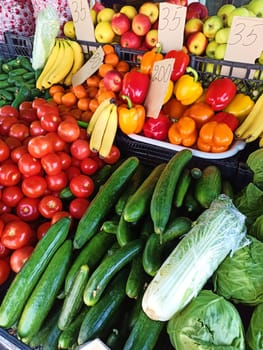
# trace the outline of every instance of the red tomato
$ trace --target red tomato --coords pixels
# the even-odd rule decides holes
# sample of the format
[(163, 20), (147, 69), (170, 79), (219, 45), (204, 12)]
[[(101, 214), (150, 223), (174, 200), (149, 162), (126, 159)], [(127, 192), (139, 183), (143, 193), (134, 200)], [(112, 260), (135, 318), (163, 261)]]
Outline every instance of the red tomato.
[(108, 156), (104, 158), (103, 159), (105, 163), (110, 164), (114, 164), (119, 160), (120, 156), (120, 151), (118, 147), (114, 145), (111, 148), (111, 150)]
[(41, 173), (42, 168), (40, 160), (34, 157), (30, 154), (28, 153), (24, 153), (18, 161), (18, 168), (20, 172), (24, 175), (33, 176), (33, 175), (37, 175)]
[(78, 219), (80, 219), (83, 215), (88, 207), (90, 203), (86, 198), (74, 198), (74, 199), (70, 201), (69, 207), (69, 211), (73, 218)]
[(37, 109), (37, 117), (40, 119), (48, 114), (50, 114), (54, 116), (59, 117), (59, 111), (58, 107), (47, 102), (48, 103), (40, 105)]
[(2, 199), (3, 203), (10, 207), (16, 207), (19, 202), (24, 196), (20, 186), (8, 186), (10, 187), (5, 187), (2, 192)]
[(70, 154), (71, 152), (72, 156), (79, 160), (82, 160), (90, 156), (91, 151), (90, 150), (89, 143), (87, 140), (77, 139), (71, 143), (70, 150)]
[(71, 218), (70, 219), (72, 223), (72, 221), (73, 219), (70, 213), (66, 211), (59, 211), (55, 213), (52, 217), (51, 221), (51, 225), (55, 224), (56, 222), (65, 217)]
[(4, 259), (0, 259), (0, 285), (4, 284), (7, 281), (10, 274), (11, 270), (9, 263)]
[(56, 191), (54, 192), (60, 191), (67, 186), (68, 182), (68, 178), (65, 172), (63, 171), (61, 171), (61, 172), (55, 175), (47, 175), (46, 178), (47, 186), (50, 191)]
[(37, 158), (41, 158), (49, 153), (53, 152), (53, 145), (51, 139), (44, 135), (41, 135), (39, 136), (34, 137), (29, 141), (28, 146), (28, 151), (33, 157)]
[(76, 121), (72, 122), (74, 121), (63, 120), (59, 125), (57, 129), (57, 132), (60, 138), (66, 142), (72, 142), (75, 140), (77, 140), (80, 134), (80, 128)]
[(47, 221), (42, 223), (37, 227), (37, 233), (36, 231), (37, 237), (37, 239), (40, 240), (47, 232), (51, 225), (51, 221)]
[(7, 160), (10, 154), (10, 150), (8, 146), (4, 140), (2, 139), (0, 139), (0, 162), (2, 162), (6, 160), (6, 158)]
[(17, 166), (18, 165), (13, 164), (3, 163), (0, 167), (0, 185), (7, 186), (14, 186), (18, 184), (21, 178), (21, 174)]
[(11, 250), (4, 246), (1, 242), (0, 240), (0, 258), (3, 258), (9, 256), (11, 252)]
[(5, 213), (10, 213), (11, 211), (11, 207), (7, 206), (5, 203), (4, 204), (2, 200), (0, 200), (0, 215), (4, 214)]
[(53, 215), (57, 212), (62, 211), (63, 204), (60, 198), (57, 197), (53, 195), (47, 195), (40, 200), (38, 207), (40, 213), (44, 218), (51, 219)]
[(23, 123), (13, 123), (10, 128), (9, 131), (9, 136), (12, 136), (17, 139), (21, 141), (25, 140), (30, 134), (29, 133), (29, 127)]
[(9, 131), (12, 124), (17, 123), (17, 118), (13, 116), (8, 117), (8, 115), (1, 120), (0, 127), (0, 135), (5, 136), (9, 134)]
[[(26, 123), (25, 124), (29, 126), (32, 122), (37, 120), (37, 117), (36, 110), (32, 108), (23, 108), (25, 109), (21, 109), (19, 113), (19, 120), (21, 120)], [(30, 101), (26, 101), (24, 102), (28, 102)]]
[(10, 258), (10, 266), (13, 272), (18, 273), (21, 269), (24, 264), (28, 259), (31, 255), (34, 249), (34, 246), (30, 245), (27, 245), (15, 250), (11, 255)]
[(1, 236), (1, 243), (9, 249), (14, 250), (30, 244), (33, 240), (34, 236), (34, 233), (30, 225), (25, 222), (21, 220), (17, 219), (16, 221), (12, 221), (6, 224), (3, 230), (3, 232)]
[(60, 158), (55, 152), (53, 152), (46, 155), (41, 158), (41, 163), (42, 167), (48, 176), (49, 175), (55, 175), (59, 174), (62, 170), (62, 166)]
[(74, 196), (78, 197), (79, 198), (86, 198), (90, 196), (93, 192), (94, 188), (94, 184), (93, 180), (89, 176), (81, 174), (74, 177), (70, 180), (69, 185), (70, 189)]
[(44, 195), (45, 192), (47, 188), (47, 183), (45, 179), (45, 178), (42, 177), (37, 175), (33, 175), (23, 179), (21, 186), (22, 191), (24, 195), (30, 198), (38, 198)]
[(38, 208), (39, 203), (39, 199), (38, 198), (34, 198), (24, 197), (19, 202), (16, 209), (16, 213), (18, 217), (24, 221), (29, 222), (33, 221), (39, 218), (40, 214)]
[[(2, 222), (3, 220), (4, 224), (8, 223), (8, 222), (17, 220), (18, 218), (15, 214), (9, 213), (6, 213), (2, 214), (0, 218)], [(2, 228), (1, 231), (2, 233)]]
[(60, 158), (61, 166), (62, 166), (62, 170), (64, 170), (68, 169), (71, 165), (71, 158), (69, 154), (63, 151), (58, 151), (57, 154)]
[(86, 158), (82, 160), (80, 166), (82, 173), (86, 175), (91, 175), (95, 173), (96, 173), (99, 168), (98, 162), (92, 158)]
[(54, 132), (56, 131), (58, 126), (61, 121), (61, 117), (56, 115), (51, 112), (49, 112), (42, 116), (41, 115), (40, 121), (40, 125), (41, 123), (42, 128), (49, 132)]
[(29, 127), (30, 135), (33, 136), (37, 136), (44, 135), (48, 132), (44, 129), (43, 129), (39, 120), (36, 120), (32, 122), (31, 123)]
[(22, 145), (12, 150), (10, 154), (10, 158), (16, 163), (18, 163), (19, 159), (21, 158), (23, 154), (28, 153), (27, 151), (27, 147), (26, 145)]
[(16, 138), (12, 136), (7, 136), (4, 141), (5, 141), (5, 142), (8, 146), (10, 150), (11, 151), (22, 145), (22, 142)]
[(81, 172), (79, 168), (75, 166), (71, 166), (65, 171), (67, 176), (67, 177), (69, 181), (74, 177), (81, 174)]
[(51, 138), (53, 145), (54, 152), (63, 151), (65, 151), (66, 143), (60, 138), (56, 132), (50, 132), (45, 135), (50, 138)]
[(47, 100), (43, 98), (42, 98), (38, 97), (40, 98), (35, 98), (32, 102), (32, 106), (35, 110), (36, 109), (40, 106), (44, 104), (47, 104)]
[(32, 101), (24, 101), (20, 103), (19, 108), (19, 115), (20, 117), (20, 112), (24, 110), (32, 109), (33, 108), (32, 105)]
[(15, 117), (17, 120), (19, 116), (19, 112), (17, 108), (16, 110), (16, 108), (9, 105), (5, 105), (0, 108), (0, 116), (13, 117)]

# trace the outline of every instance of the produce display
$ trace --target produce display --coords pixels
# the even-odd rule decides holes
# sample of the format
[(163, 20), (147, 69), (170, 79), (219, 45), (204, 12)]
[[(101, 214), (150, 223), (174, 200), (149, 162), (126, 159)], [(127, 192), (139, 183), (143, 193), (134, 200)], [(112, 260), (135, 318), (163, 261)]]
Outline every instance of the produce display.
[[(253, 79), (261, 79), (262, 53), (255, 64), (254, 75), (243, 80), (219, 74), (209, 76), (216, 64), (210, 60), (222, 61), (233, 16), (260, 16), (261, 5), (259, 0), (251, 0), (245, 6), (223, 5), (212, 15), (206, 6), (198, 2), (170, 0), (169, 4), (187, 6), (183, 48), (164, 51), (158, 37), (159, 3), (147, 2), (137, 6), (127, 4), (112, 8), (96, 2), (90, 9), (96, 40), (95, 50), (89, 50), (90, 43), (77, 41), (74, 23), (62, 5), (57, 14), (68, 19), (63, 23), (46, 26), (47, 36), (35, 41), (31, 58), (20, 55), (0, 59), (0, 327), (22, 344), (34, 349), (74, 349), (93, 341), (100, 341), (111, 350), (146, 349), (241, 349), (257, 350), (262, 348), (262, 257), (263, 183), (262, 179), (263, 139), (262, 113), (263, 93), (260, 84), (254, 84)], [(129, 155), (117, 144), (120, 136), (126, 140), (136, 136), (168, 145), (180, 147), (165, 161), (160, 148), (158, 160), (143, 161), (139, 148)], [(151, 115), (148, 97), (153, 83), (156, 65), (165, 63), (169, 59), (174, 59), (165, 91), (160, 90), (161, 106), (157, 115)], [(236, 142), (242, 142), (247, 153), (240, 151), (229, 159), (226, 153), (235, 147)], [(40, 2), (32, 2), (39, 19), (48, 20)], [(249, 176), (242, 183), (233, 164), (246, 169)], [(195, 64), (194, 55), (205, 58), (207, 65), (203, 72)], [(36, 35), (41, 37), (40, 23), (36, 21)], [(129, 60), (124, 57), (126, 48), (131, 55)], [(222, 154), (223, 161), (212, 161)], [(99, 54), (100, 63), (94, 61)]]

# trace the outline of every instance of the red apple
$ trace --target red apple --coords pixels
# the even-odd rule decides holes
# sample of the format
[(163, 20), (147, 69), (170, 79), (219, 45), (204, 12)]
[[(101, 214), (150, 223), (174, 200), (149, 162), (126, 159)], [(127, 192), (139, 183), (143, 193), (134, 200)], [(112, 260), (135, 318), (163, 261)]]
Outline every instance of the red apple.
[(191, 3), (187, 6), (186, 19), (187, 20), (191, 18), (199, 18), (203, 20), (204, 19), (208, 16), (208, 10), (207, 6), (197, 1)]
[(187, 39), (186, 44), (188, 50), (191, 54), (198, 55), (198, 56), (203, 54), (205, 51), (208, 41), (207, 37), (205, 36), (203, 32), (197, 32), (189, 35)]
[(120, 43), (121, 47), (132, 49), (137, 49), (141, 46), (142, 42), (142, 38), (130, 30), (130, 31), (125, 32), (120, 38)]
[(188, 0), (166, 0), (166, 2), (182, 6), (188, 6)]
[(154, 29), (158, 29), (159, 24), (159, 20), (158, 19), (153, 23), (151, 28)]
[(185, 24), (184, 31), (185, 38), (186, 38), (191, 34), (196, 32), (204, 30), (203, 29), (203, 21), (199, 18), (192, 18), (188, 20), (187, 20)]
[(137, 13), (139, 14), (136, 14), (132, 21), (132, 29), (134, 33), (140, 36), (143, 36), (147, 34), (147, 33), (151, 28), (152, 22), (151, 24), (150, 18), (146, 15), (141, 13)]
[(145, 43), (148, 49), (149, 47), (150, 49), (155, 47), (158, 42), (158, 30), (156, 29), (151, 29), (145, 36)]
[(123, 76), (122, 76), (121, 72), (118, 71), (114, 69), (109, 71), (105, 74), (105, 75), (103, 79), (105, 88), (112, 91), (117, 92), (121, 91), (122, 87)]
[(122, 13), (118, 12), (119, 13), (115, 13), (112, 18), (111, 23), (112, 28), (115, 33), (115, 34), (120, 35), (124, 34), (126, 32), (130, 29), (131, 23), (127, 15), (126, 15)]
[(105, 6), (100, 2), (96, 1), (92, 7), (92, 9), (94, 9), (97, 13), (101, 10), (105, 8)]

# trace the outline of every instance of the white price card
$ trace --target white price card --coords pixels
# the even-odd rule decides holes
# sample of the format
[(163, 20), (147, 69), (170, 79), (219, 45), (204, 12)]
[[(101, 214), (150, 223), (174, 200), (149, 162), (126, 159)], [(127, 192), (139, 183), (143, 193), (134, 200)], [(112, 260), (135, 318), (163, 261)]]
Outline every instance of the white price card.
[(164, 59), (160, 61), (154, 63), (152, 72), (150, 85), (148, 93), (146, 97), (144, 105), (147, 112), (147, 116), (154, 117), (152, 118), (157, 118), (161, 110), (166, 92), (173, 68), (175, 59), (173, 57), (168, 59)]
[(159, 7), (158, 37), (158, 40), (162, 47), (162, 51), (165, 52), (175, 49), (176, 50), (181, 50), (183, 46), (184, 38), (184, 31), (186, 16), (186, 7), (184, 6), (177, 5), (166, 2), (160, 2)]
[(89, 5), (87, 0), (68, 0), (68, 2), (71, 12), (74, 23), (76, 35), (77, 40), (90, 41), (95, 42), (94, 27), (91, 16), (90, 11)]
[[(253, 17), (249, 17), (235, 16), (232, 23), (231, 27), (228, 41), (224, 58), (224, 60), (235, 62), (239, 62), (243, 63), (254, 64), (256, 59), (259, 57), (263, 48), (263, 18)], [(238, 68), (234, 68), (233, 72), (233, 76), (241, 78), (245, 78), (246, 69)], [(222, 66), (222, 74), (227, 74), (229, 69), (230, 68), (226, 66)], [(251, 72), (252, 76), (248, 78), (253, 78), (253, 72)]]

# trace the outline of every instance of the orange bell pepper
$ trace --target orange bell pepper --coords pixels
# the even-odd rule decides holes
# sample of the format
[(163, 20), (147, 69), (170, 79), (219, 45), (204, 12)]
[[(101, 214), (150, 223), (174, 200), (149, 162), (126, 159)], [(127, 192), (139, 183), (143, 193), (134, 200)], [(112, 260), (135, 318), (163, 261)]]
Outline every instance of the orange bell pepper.
[(201, 127), (197, 141), (197, 148), (204, 152), (211, 152), (215, 153), (224, 152), (228, 150), (233, 140), (234, 136), (233, 132), (230, 128), (226, 123), (222, 123), (215, 121), (209, 121)]
[(197, 127), (199, 128), (212, 117), (213, 117), (215, 112), (213, 110), (211, 106), (210, 106), (205, 102), (196, 102), (187, 108), (183, 114), (183, 116), (186, 116), (190, 117), (195, 120)]
[(197, 133), (196, 122), (191, 118), (186, 116), (182, 116), (178, 121), (173, 123), (169, 129), (168, 132), (168, 138), (170, 143), (178, 145), (182, 145), (186, 147), (190, 147), (194, 145), (196, 141), (197, 137)]
[(146, 51), (142, 56), (140, 64), (140, 71), (145, 74), (151, 74), (152, 72), (153, 66), (156, 61), (159, 61), (163, 59), (163, 55), (161, 52), (161, 47), (162, 46), (158, 45), (149, 51)]
[(121, 105), (118, 108), (118, 123), (119, 127), (124, 134), (139, 133), (142, 131), (144, 125), (145, 119), (145, 115), (146, 115), (144, 106), (142, 105), (133, 105), (130, 98), (126, 96), (122, 96), (123, 99), (127, 101), (127, 106)]
[(180, 101), (175, 98), (177, 97), (173, 97), (163, 106), (163, 110), (170, 118), (174, 119), (178, 119), (182, 116), (184, 112), (188, 107), (189, 106), (184, 106)]

